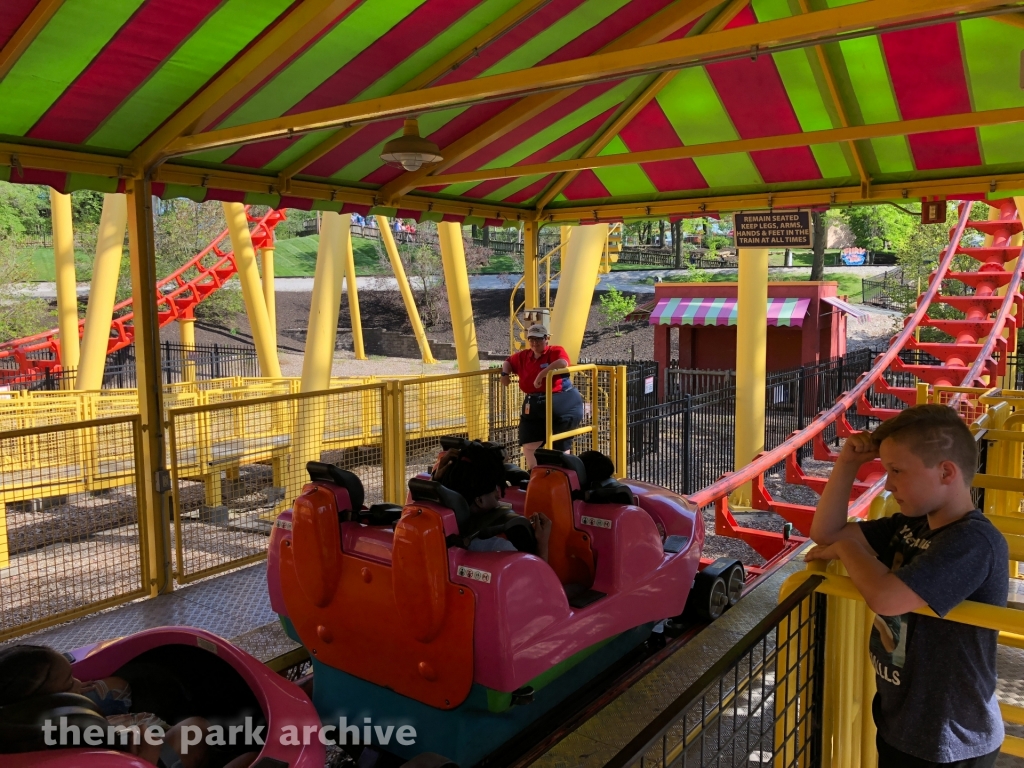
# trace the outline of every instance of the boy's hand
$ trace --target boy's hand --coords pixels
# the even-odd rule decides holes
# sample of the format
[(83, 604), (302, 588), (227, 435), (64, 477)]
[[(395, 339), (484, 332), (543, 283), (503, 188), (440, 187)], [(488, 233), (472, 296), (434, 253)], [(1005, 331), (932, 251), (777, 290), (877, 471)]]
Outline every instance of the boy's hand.
[(836, 544), (826, 545), (816, 545), (806, 552), (804, 556), (804, 561), (807, 562), (818, 560), (829, 561), (839, 558)]
[(549, 542), (552, 526), (552, 521), (542, 513), (539, 513), (530, 518), (533, 525), (538, 544), (545, 545)]
[(874, 441), (870, 432), (858, 432), (846, 439), (836, 463), (850, 465), (857, 468), (867, 462), (879, 457), (878, 445)]

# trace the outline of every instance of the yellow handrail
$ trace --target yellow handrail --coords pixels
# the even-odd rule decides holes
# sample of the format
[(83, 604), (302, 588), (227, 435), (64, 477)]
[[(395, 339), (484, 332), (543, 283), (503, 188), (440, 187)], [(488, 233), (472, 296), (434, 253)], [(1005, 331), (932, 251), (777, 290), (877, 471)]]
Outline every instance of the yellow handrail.
[[(555, 441), (569, 438), (584, 434), (591, 433), (592, 448), (596, 450), (598, 446), (597, 391), (597, 366), (593, 364), (587, 364), (547, 370), (545, 376), (545, 449), (552, 449)], [(577, 428), (563, 433), (553, 434), (552, 381), (553, 376), (573, 373), (593, 370), (594, 380), (590, 389), (591, 401), (591, 425)]]

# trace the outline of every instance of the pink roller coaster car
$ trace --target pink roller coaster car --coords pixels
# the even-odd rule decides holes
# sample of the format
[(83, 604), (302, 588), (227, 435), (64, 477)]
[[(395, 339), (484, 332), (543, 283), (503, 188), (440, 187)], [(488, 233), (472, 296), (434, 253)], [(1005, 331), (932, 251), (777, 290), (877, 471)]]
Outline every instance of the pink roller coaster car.
[[(250, 731), (263, 726), (259, 734), (264, 743), (245, 744), (244, 731), (236, 731), (237, 752), (260, 752), (252, 768), (323, 768), (326, 755), (325, 747), (314, 737), (309, 744), (293, 745), (283, 729), (293, 725), (301, 735), (306, 726), (319, 728), (320, 720), (308, 697), (299, 687), (216, 635), (190, 627), (154, 628), (128, 637), (80, 648), (70, 654), (74, 676), (81, 680), (94, 680), (116, 675), (132, 679), (133, 674), (152, 681), (151, 686), (163, 690), (165, 707), (182, 716), (201, 716), (215, 723), (242, 725), (250, 717)], [(43, 751), (0, 755), (0, 764), (7, 768), (153, 768), (152, 764), (128, 753), (104, 747), (56, 747)], [(33, 724), (9, 711), (26, 702), (0, 708), (0, 721), (5, 727), (41, 724), (47, 719), (56, 724), (64, 716), (85, 724), (96, 716), (80, 705), (90, 705), (89, 700), (70, 693), (43, 697), (31, 707)], [(180, 720), (179, 716), (159, 714), (170, 722)], [(133, 694), (142, 692), (138, 683), (133, 683)]]

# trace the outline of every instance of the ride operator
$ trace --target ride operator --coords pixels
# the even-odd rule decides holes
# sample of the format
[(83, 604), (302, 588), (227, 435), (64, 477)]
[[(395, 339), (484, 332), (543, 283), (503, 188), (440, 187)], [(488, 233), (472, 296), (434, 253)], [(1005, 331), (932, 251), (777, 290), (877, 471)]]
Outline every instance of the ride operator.
[[(545, 379), (547, 371), (568, 368), (570, 363), (566, 352), (562, 347), (549, 345), (549, 331), (544, 325), (534, 324), (527, 331), (528, 349), (511, 355), (503, 362), (501, 380), (503, 385), (509, 386), (511, 373), (517, 373), (520, 388), (525, 394), (519, 426), (519, 439), (529, 470), (536, 466), (534, 452), (546, 441), (545, 397)], [(577, 428), (583, 419), (583, 403), (581, 394), (573, 385), (569, 373), (552, 377), (552, 431), (556, 434)], [(554, 449), (568, 452), (572, 444), (572, 437), (553, 442)]]

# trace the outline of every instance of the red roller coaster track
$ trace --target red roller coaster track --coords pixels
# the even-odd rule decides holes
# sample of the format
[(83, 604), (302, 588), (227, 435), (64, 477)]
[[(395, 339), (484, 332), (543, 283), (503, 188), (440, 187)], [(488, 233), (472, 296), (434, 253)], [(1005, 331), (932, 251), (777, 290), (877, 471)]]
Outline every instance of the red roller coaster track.
[[(195, 307), (224, 285), (237, 271), (234, 254), (221, 248), (229, 233), (226, 229), (202, 251), (173, 273), (156, 283), (157, 313), (160, 328), (180, 318), (192, 317)], [(14, 358), (18, 365), (17, 377), (30, 377), (49, 370), (61, 370), (59, 334), (58, 328), (29, 337), (0, 343), (0, 359)], [(107, 354), (131, 345), (134, 336), (132, 300), (128, 299), (115, 305)], [(260, 218), (253, 217), (246, 206), (247, 219), (254, 224), (251, 230), (253, 245), (257, 250), (273, 243), (274, 228), (287, 217), (283, 211), (272, 210)], [(79, 321), (79, 337), (84, 333), (85, 319)]]
[[(1024, 248), (1011, 245), (1011, 238), (1022, 231), (1022, 224), (1012, 199), (1001, 203), (999, 220), (969, 221), (970, 203), (961, 203), (957, 226), (950, 231), (950, 243), (930, 278), (927, 290), (919, 297), (916, 311), (906, 319), (904, 329), (891, 340), (889, 347), (853, 387), (803, 429), (794, 433), (777, 448), (759, 455), (752, 462), (688, 497), (698, 509), (714, 504), (716, 533), (745, 541), (768, 561), (766, 569), (786, 558), (807, 539), (742, 527), (729, 509), (729, 495), (748, 482), (752, 484), (752, 507), (775, 512), (806, 535), (815, 507), (776, 501), (765, 487), (764, 474), (779, 462), (785, 462), (786, 482), (805, 486), (820, 493), (827, 478), (805, 474), (798, 459), (799, 449), (811, 442), (814, 459), (833, 462), (837, 457), (824, 440), (825, 429), (833, 424), (839, 437), (848, 436), (853, 430), (846, 416), (855, 407), (858, 415), (886, 419), (900, 411), (871, 403), (870, 396), (889, 396), (910, 405), (917, 401), (917, 388), (890, 385), (885, 374), (911, 374), (919, 380), (935, 386), (996, 387), (997, 377), (1006, 374), (1006, 352), (1016, 350), (1018, 318), (1024, 317), (1024, 302), (1020, 290)], [(864, 517), (872, 500), (883, 490), (886, 474), (878, 459), (862, 466), (851, 500), (850, 515)], [(974, 399), (955, 393), (946, 402), (960, 410), (966, 420), (973, 420), (979, 410)], [(942, 343), (919, 343), (914, 337), (918, 327), (933, 327), (950, 335), (954, 340)], [(950, 266), (956, 254), (968, 255), (980, 263), (978, 272), (949, 273)], [(971, 296), (941, 296), (943, 281), (957, 279), (975, 290)], [(941, 303), (965, 313), (963, 320), (933, 319), (928, 310)], [(962, 247), (961, 239), (968, 228), (992, 238), (986, 247)], [(908, 363), (900, 357), (900, 352), (926, 353), (939, 361), (935, 364)]]

